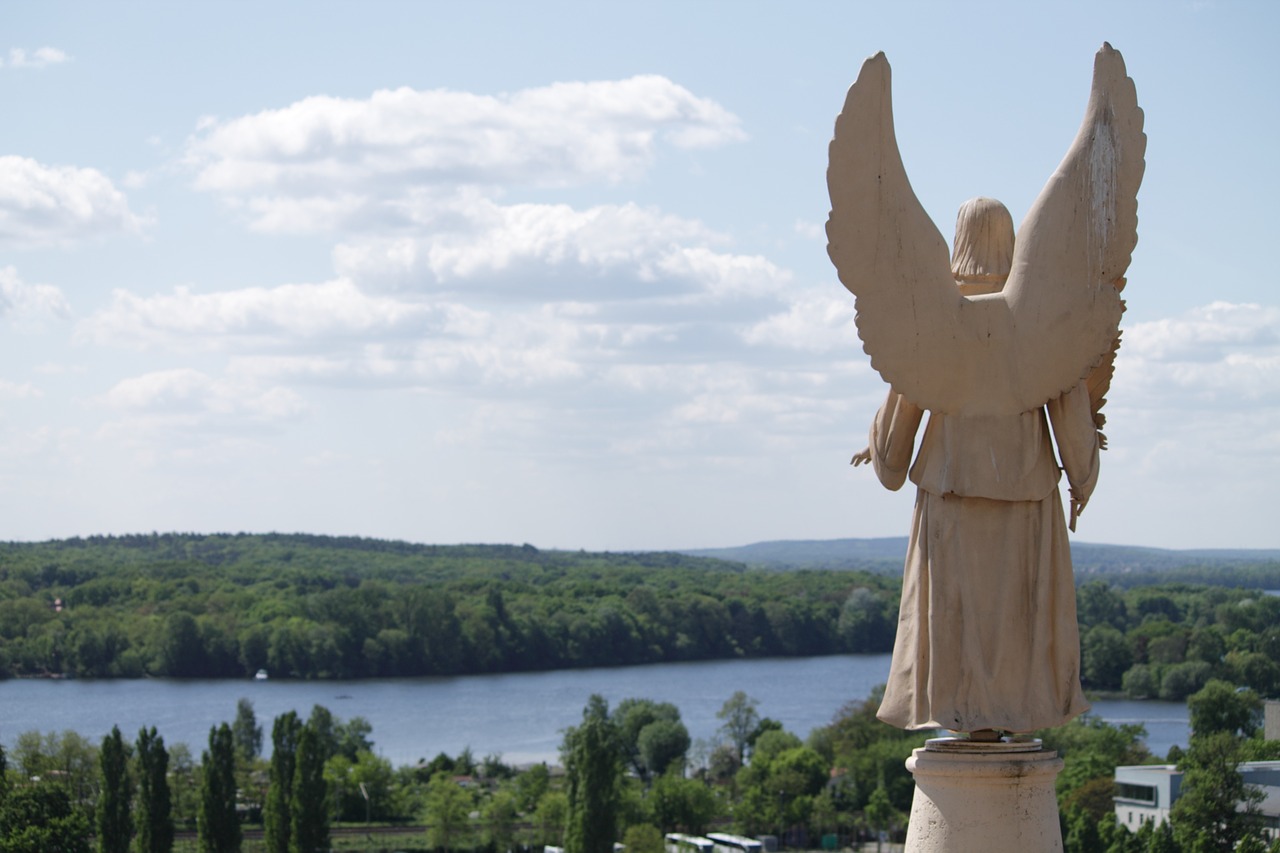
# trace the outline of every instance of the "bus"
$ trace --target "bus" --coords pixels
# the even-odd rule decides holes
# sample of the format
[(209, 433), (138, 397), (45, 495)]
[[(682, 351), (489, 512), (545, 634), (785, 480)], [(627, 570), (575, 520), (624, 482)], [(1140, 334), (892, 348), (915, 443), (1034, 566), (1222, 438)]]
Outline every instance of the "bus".
[(762, 843), (758, 840), (741, 836), (719, 833), (708, 833), (707, 838), (714, 843), (714, 853), (762, 853)]
[(716, 853), (716, 844), (708, 838), (677, 833), (668, 833), (665, 837), (665, 845), (666, 853)]

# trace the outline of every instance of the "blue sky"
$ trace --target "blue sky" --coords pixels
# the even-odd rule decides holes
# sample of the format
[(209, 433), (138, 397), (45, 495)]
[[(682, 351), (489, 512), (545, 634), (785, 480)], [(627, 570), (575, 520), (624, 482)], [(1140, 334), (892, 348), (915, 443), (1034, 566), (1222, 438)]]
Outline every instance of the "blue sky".
[(912, 495), (886, 493), (867, 470), (847, 467), (885, 390), (854, 335), (852, 303), (825, 256), (826, 149), (835, 115), (864, 58), (883, 49), (893, 66), (898, 139), (915, 191), (948, 238), (959, 203), (977, 194), (1001, 198), (1019, 221), (1066, 150), (1084, 113), (1094, 53), (1104, 40), (1123, 52), (1146, 114), (1147, 163), (1102, 475), (1078, 534), (1083, 541), (1174, 547), (1280, 547), (1270, 507), (1280, 465), (1280, 315), (1272, 220), (1276, 196), (1280, 12), (1266, 3), (987, 4), (740, 3), (52, 3), (7, 5), (0, 19), (0, 359), (0, 540), (146, 531), (300, 531), (440, 542), (528, 542), (543, 547), (623, 549), (732, 545), (768, 539), (904, 535)]

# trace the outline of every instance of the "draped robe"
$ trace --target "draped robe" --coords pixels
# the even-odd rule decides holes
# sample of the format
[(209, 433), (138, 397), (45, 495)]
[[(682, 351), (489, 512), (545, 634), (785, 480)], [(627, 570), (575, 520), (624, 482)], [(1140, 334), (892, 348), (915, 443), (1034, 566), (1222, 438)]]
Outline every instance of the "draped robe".
[[(1072, 567), (1059, 490), (1060, 470), (1065, 470), (1074, 497), (1086, 501), (1097, 479), (1099, 443), (1084, 382), (1036, 410), (1008, 416), (970, 416), (931, 414), (910, 477), (918, 489), (905, 566), (899, 619), (889, 678), (878, 718), (902, 729), (940, 728), (966, 732), (984, 729), (1024, 732), (1063, 724), (1088, 709), (1080, 684), (1080, 653)], [(870, 446), (873, 465), (882, 484), (895, 490), (903, 485), (923, 411), (892, 390), (871, 425)]]

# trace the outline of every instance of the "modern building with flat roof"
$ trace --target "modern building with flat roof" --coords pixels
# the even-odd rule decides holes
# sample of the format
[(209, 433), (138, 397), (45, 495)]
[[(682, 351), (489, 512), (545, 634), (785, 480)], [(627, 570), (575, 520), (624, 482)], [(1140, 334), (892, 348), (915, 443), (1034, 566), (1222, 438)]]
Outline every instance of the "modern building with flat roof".
[[(1156, 765), (1119, 766), (1115, 770), (1115, 791), (1113, 798), (1117, 821), (1132, 832), (1137, 832), (1145, 822), (1151, 822), (1158, 826), (1169, 819), (1170, 812), (1180, 793), (1183, 773), (1174, 765)], [(1246, 783), (1262, 790), (1264, 798), (1259, 807), (1265, 836), (1272, 841), (1280, 836), (1280, 761), (1243, 762), (1238, 768)]]

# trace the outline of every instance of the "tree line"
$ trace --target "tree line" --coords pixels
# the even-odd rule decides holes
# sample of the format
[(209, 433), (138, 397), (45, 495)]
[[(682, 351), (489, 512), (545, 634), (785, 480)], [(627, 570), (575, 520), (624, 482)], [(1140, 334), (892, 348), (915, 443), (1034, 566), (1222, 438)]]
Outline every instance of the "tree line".
[[(599, 696), (590, 697), (579, 723), (564, 732), (558, 766), (511, 767), (495, 754), (477, 760), (470, 749), (396, 768), (375, 753), (371, 726), (359, 716), (345, 721), (316, 705), (305, 719), (292, 710), (275, 718), (270, 727), (270, 756), (264, 755), (265, 736), (248, 699), (239, 700), (234, 721), (214, 726), (197, 763), (183, 743), (167, 747), (155, 729), (143, 729), (131, 744), (115, 729), (96, 747), (73, 733), (23, 733), (9, 755), (0, 749), (0, 851), (165, 852), (196, 847), (203, 853), (255, 850), (294, 853), (342, 847), (330, 828), (344, 823), (413, 825), (394, 841), (398, 850), (491, 853), (561, 846), (569, 853), (611, 853), (619, 841), (632, 853), (661, 853), (666, 832), (705, 833), (710, 830), (777, 836), (785, 847), (811, 849), (828, 842), (843, 846), (904, 835), (914, 787), (904, 761), (931, 733), (900, 732), (875, 719), (883, 688), (841, 709), (830, 723), (802, 737), (759, 713), (758, 701), (741, 691), (728, 698), (717, 715), (722, 723), (713, 739), (692, 741), (675, 704), (628, 698), (611, 707)], [(1089, 715), (1036, 735), (1065, 759), (1057, 783), (1065, 853), (1195, 853), (1220, 850), (1263, 851), (1257, 794), (1244, 787), (1235, 765), (1248, 759), (1280, 759), (1280, 742), (1262, 740), (1258, 728), (1262, 700), (1252, 690), (1214, 679), (1189, 699), (1192, 743), (1166, 757), (1185, 771), (1181, 795), (1169, 824), (1132, 833), (1115, 820), (1112, 782), (1115, 766), (1160, 761), (1147, 750), (1141, 725), (1111, 725)], [(182, 830), (197, 834), (194, 843), (174, 841)], [(250, 829), (261, 841), (245, 841)]]
[(1249, 688), (1264, 698), (1280, 698), (1280, 597), (1255, 590), (1181, 584), (1119, 589), (1103, 581), (1090, 581), (1076, 590), (1081, 633), (1083, 678), (1087, 689), (1124, 692), (1130, 698), (1155, 698), (1180, 702), (1215, 678)]
[(353, 678), (485, 673), (726, 658), (887, 651), (892, 645), (899, 582), (891, 578), (851, 572), (764, 572), (721, 561), (664, 553), (610, 554), (544, 551), (528, 546), (426, 546), (302, 536), (186, 536), (174, 534), (0, 546), (0, 674), (15, 676), (143, 677), (244, 677), (264, 668), (275, 678)]

